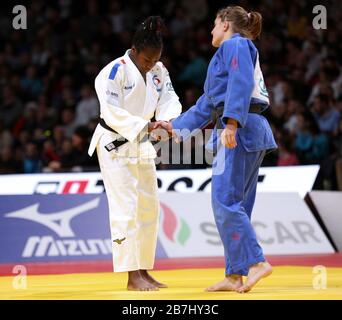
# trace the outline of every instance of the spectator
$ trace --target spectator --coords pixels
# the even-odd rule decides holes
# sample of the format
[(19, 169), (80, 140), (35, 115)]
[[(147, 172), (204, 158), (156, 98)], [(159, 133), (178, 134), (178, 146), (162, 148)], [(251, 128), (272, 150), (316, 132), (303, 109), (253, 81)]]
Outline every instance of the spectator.
[(189, 62), (181, 73), (178, 79), (181, 82), (183, 82), (189, 85), (193, 85), (197, 87), (199, 87), (203, 86), (206, 77), (207, 65), (207, 64), (204, 58), (199, 55), (197, 51), (193, 49), (189, 51)]
[(72, 135), (76, 127), (75, 118), (75, 113), (73, 109), (71, 108), (64, 108), (61, 113), (61, 123), (65, 137), (70, 138), (71, 138)]
[(292, 139), (288, 137), (283, 139), (283, 140), (278, 142), (278, 149), (279, 147), (278, 154), (278, 158), (277, 165), (280, 166), (292, 166), (299, 165), (299, 161), (296, 154), (293, 149), (292, 144)]
[(91, 119), (95, 119), (99, 118), (99, 106), (98, 101), (92, 89), (89, 85), (85, 85), (82, 87), (81, 94), (82, 98), (76, 107), (76, 113), (75, 124), (78, 126), (83, 125), (87, 125)]
[(326, 95), (320, 95), (315, 98), (312, 110), (314, 117), (319, 128), (321, 132), (331, 134), (338, 130), (338, 125), (340, 117), (339, 111), (334, 108)]
[(29, 142), (29, 143), (25, 145), (25, 152), (23, 160), (23, 172), (26, 173), (36, 173), (41, 172), (42, 164), (39, 155), (38, 148), (36, 144), (32, 142)]

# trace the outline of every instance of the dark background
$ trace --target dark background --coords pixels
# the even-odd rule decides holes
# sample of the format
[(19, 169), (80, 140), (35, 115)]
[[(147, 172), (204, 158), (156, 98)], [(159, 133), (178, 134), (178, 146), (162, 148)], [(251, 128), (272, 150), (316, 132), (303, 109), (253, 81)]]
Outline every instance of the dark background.
[[(271, 97), (271, 109), (265, 114), (271, 123), (279, 148), (265, 158), (263, 166), (320, 164), (321, 168), (315, 185), (315, 189), (342, 190), (342, 182), (336, 177), (342, 173), (342, 122), (341, 118), (342, 104), (342, 48), (341, 44), (342, 26), (342, 13), (340, 1), (312, 1), (302, 0), (287, 2), (278, 0), (258, 1), (209, 1), (205, 0), (153, 1), (74, 1), (70, 0), (48, 1), (0, 1), (0, 173), (23, 173), (98, 170), (97, 159), (87, 157), (88, 143), (98, 118), (98, 104), (93, 85), (97, 73), (109, 62), (124, 54), (131, 45), (131, 39), (137, 25), (150, 15), (161, 15), (167, 26), (162, 60), (168, 69), (175, 89), (185, 110), (194, 104), (203, 91), (203, 84), (208, 63), (215, 50), (211, 45), (211, 31), (217, 10), (230, 4), (242, 5), (247, 11), (259, 11), (263, 17), (263, 31), (260, 39), (256, 40), (266, 84)], [(25, 5), (28, 13), (27, 30), (14, 30), (12, 26), (13, 15), (12, 10), (16, 4)], [(315, 30), (312, 25), (313, 15), (312, 10), (317, 3), (327, 8), (327, 30)], [(173, 169), (172, 165), (163, 165), (159, 169)], [(190, 168), (204, 167), (197, 165), (184, 166)]]

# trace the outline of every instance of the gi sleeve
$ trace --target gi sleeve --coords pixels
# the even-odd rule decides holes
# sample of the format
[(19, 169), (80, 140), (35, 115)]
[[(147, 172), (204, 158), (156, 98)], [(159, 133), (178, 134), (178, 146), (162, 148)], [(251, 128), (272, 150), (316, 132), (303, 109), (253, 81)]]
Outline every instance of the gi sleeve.
[(235, 119), (241, 127), (244, 127), (246, 123), (252, 94), (254, 87), (254, 67), (247, 39), (241, 38), (236, 38), (226, 41), (222, 45), (223, 47), (224, 67), (228, 69), (228, 81), (224, 104), (224, 111), (222, 117), (223, 122), (227, 123), (228, 118)]
[(163, 120), (168, 121), (179, 116), (182, 110), (182, 107), (179, 101), (179, 98), (175, 92), (170, 78), (169, 73), (165, 67), (161, 66), (163, 74), (163, 85), (161, 91), (161, 93), (155, 113), (155, 118), (158, 122), (158, 120)]
[(188, 110), (172, 121), (172, 126), (176, 134), (180, 139), (185, 140), (190, 137), (193, 132), (197, 129), (201, 129), (211, 122), (211, 115), (212, 105), (204, 94), (196, 101), (198, 102)]
[(130, 142), (133, 142), (143, 130), (146, 132), (148, 121), (138, 116), (133, 115), (123, 108), (123, 82), (124, 72), (123, 68), (120, 64), (116, 64), (111, 71), (109, 76), (105, 83), (105, 87), (98, 89), (105, 91), (105, 103), (101, 107), (101, 115), (107, 125), (116, 131)]

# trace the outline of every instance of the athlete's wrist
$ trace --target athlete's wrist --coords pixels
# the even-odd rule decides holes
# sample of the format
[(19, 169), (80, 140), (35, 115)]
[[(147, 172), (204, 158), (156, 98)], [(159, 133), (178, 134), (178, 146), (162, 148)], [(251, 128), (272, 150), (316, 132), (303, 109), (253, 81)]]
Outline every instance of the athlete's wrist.
[(226, 126), (235, 126), (233, 127), (237, 128), (238, 124), (237, 120), (236, 120), (232, 118), (228, 118), (227, 121)]

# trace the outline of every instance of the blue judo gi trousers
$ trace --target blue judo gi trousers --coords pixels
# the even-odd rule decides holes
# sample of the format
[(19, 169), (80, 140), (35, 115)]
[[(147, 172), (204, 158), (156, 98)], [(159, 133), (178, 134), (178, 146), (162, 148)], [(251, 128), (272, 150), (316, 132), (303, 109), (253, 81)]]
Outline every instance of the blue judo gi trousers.
[(243, 146), (237, 134), (237, 145), (234, 149), (229, 149), (222, 146), (219, 148), (213, 164), (212, 185), (212, 206), (217, 227), (224, 247), (225, 263), (225, 274), (228, 275), (232, 274), (247, 275), (249, 266), (265, 260), (262, 249), (257, 241), (256, 235), (251, 223), (251, 215), (255, 200), (259, 168), (266, 152), (265, 150), (252, 152), (247, 152)]

